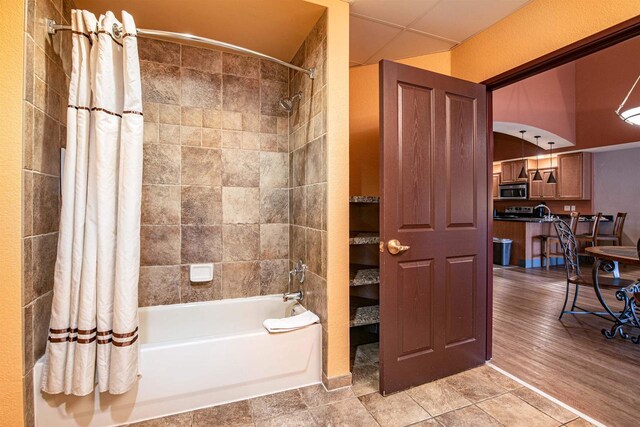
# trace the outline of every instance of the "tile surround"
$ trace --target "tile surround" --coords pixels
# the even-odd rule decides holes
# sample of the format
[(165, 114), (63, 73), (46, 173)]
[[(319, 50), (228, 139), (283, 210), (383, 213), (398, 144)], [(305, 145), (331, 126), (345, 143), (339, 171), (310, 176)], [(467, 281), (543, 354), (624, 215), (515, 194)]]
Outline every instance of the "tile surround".
[[(318, 21), (294, 56), (292, 63), (307, 68), (317, 68), (317, 76), (313, 81), (298, 71), (289, 71), (289, 94), (302, 93), (302, 97), (289, 116), (289, 179), (290, 183), (289, 202), (290, 217), (289, 248), (291, 266), (301, 258), (309, 267), (309, 271), (303, 287), (306, 294), (306, 306), (320, 317), (323, 329), (323, 360), (326, 360), (327, 342), (330, 338), (326, 332), (327, 318), (326, 275), (326, 188), (327, 184), (326, 169), (326, 98), (324, 94), (327, 90), (325, 74), (326, 50), (326, 12)], [(279, 85), (270, 82), (262, 86), (272, 95), (281, 89)], [(263, 105), (262, 112), (268, 111)]]
[[(170, 42), (139, 38), (145, 118), (144, 177), (142, 218), (143, 225), (141, 258), (146, 270), (140, 294), (140, 305), (166, 304), (278, 293), (286, 291), (289, 251), (289, 208), (288, 121), (277, 103), (280, 97), (288, 94), (289, 74), (287, 68), (251, 57)], [(206, 284), (189, 284), (188, 263), (214, 262), (214, 280)], [(171, 272), (166, 277), (147, 280), (154, 270)]]

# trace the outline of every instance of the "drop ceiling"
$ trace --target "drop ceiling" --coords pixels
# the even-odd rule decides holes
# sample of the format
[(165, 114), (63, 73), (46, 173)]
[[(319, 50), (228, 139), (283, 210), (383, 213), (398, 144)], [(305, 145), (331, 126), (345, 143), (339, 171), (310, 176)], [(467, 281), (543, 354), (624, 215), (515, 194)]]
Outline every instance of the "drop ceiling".
[(354, 66), (377, 63), (381, 58), (394, 60), (450, 50), (468, 38), (485, 29), (509, 15), (531, 0), (350, 0), (350, 65)]

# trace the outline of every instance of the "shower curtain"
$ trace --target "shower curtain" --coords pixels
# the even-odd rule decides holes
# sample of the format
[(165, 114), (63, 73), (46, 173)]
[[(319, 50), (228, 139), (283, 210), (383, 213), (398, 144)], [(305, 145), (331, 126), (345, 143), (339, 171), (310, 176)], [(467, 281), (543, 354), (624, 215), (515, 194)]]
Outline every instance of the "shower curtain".
[(135, 24), (131, 16), (124, 11), (121, 24), (110, 11), (99, 18), (86, 11), (73, 10), (72, 15), (72, 67), (67, 114), (67, 145), (62, 187), (62, 203), (52, 309), (42, 386), (43, 392), (87, 395), (97, 387), (100, 392), (125, 393), (135, 384), (138, 373), (138, 340), (137, 293), (139, 267), (141, 187), (142, 183), (142, 147), (143, 125), (140, 75)]

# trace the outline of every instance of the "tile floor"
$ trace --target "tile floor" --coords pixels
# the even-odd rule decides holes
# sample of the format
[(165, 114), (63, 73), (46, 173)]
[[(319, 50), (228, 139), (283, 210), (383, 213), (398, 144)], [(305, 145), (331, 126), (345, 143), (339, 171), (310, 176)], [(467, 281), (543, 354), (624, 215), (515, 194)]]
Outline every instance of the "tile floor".
[(484, 366), (447, 378), (384, 397), (377, 392), (378, 382), (378, 343), (358, 346), (353, 362), (353, 386), (327, 393), (322, 384), (162, 418), (131, 425), (144, 427), (221, 426), (254, 427), (319, 426), (493, 426), (559, 426), (584, 427), (592, 425), (574, 414), (488, 366)]

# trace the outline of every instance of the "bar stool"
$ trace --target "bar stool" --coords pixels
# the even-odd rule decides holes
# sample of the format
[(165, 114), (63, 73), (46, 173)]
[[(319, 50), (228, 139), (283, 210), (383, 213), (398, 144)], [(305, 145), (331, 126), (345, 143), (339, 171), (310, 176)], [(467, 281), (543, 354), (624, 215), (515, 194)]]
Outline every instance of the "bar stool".
[[(579, 247), (580, 243), (584, 243), (585, 247), (589, 245), (593, 246), (597, 246), (597, 240), (599, 239), (598, 234), (600, 223), (603, 216), (601, 212), (598, 212), (592, 228), (591, 232), (587, 234), (574, 235)], [(583, 252), (578, 255), (587, 256), (591, 256), (584, 252)]]
[(613, 234), (599, 234), (597, 237), (597, 241), (608, 241), (613, 242), (613, 245), (622, 246), (622, 241), (623, 229), (627, 214), (626, 212), (618, 212), (614, 224)]
[[(563, 255), (563, 253), (557, 251), (557, 246), (561, 243), (558, 237), (556, 233), (556, 235), (540, 235), (534, 237), (541, 239), (541, 251), (540, 255), (541, 259), (541, 267), (543, 264), (543, 259), (545, 260), (544, 265), (546, 265), (546, 270), (549, 270), (551, 256)], [(575, 234), (580, 215), (580, 212), (570, 212), (570, 221), (569, 226), (573, 234)], [(552, 244), (555, 247), (556, 251), (552, 252), (551, 251)]]

